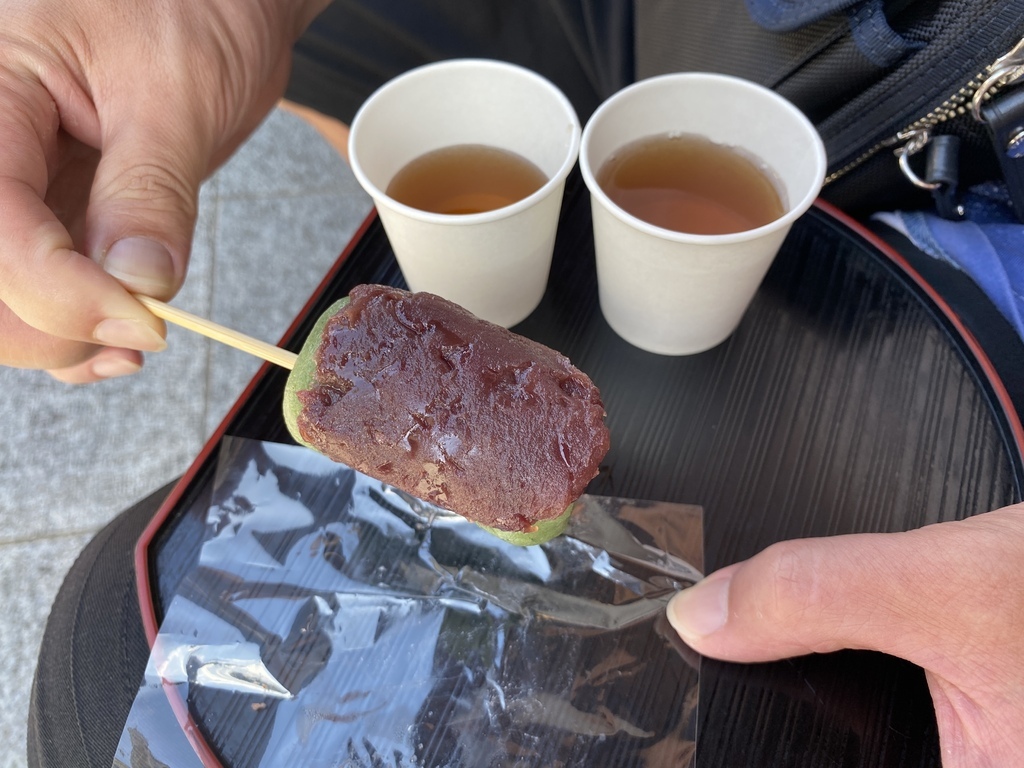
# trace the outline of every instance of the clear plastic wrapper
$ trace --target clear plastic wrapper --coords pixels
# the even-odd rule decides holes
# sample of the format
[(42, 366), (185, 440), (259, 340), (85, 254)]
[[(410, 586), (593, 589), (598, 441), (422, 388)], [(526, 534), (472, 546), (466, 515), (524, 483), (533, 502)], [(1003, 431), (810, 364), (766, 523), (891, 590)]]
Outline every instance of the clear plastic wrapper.
[(354, 768), (358, 766), (687, 766), (693, 761), (698, 659), (676, 636), (665, 619), (664, 605), (675, 592), (701, 578), (702, 520), (699, 506), (582, 496), (566, 534), (538, 547), (508, 545), (459, 516), (428, 506), (305, 448), (234, 438), (222, 440), (200, 556), (168, 606), (142, 684), (121, 738), (113, 766), (142, 765), (260, 767), (292, 765)]

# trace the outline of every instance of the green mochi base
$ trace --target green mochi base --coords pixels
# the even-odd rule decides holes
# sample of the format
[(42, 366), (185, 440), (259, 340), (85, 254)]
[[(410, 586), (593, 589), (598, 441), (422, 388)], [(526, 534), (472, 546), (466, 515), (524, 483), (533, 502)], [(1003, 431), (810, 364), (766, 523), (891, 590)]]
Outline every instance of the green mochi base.
[(322, 339), (324, 329), (329, 319), (338, 313), (349, 301), (348, 297), (344, 297), (331, 305), (319, 318), (302, 346), (295, 364), (288, 377), (285, 387), (282, 407), (285, 424), (293, 438), (301, 445), (311, 447), (302, 437), (298, 428), (298, 418), (302, 407), (297, 395), (299, 391), (313, 389), (315, 385), (316, 365), (316, 355)]
[(535, 531), (528, 533), (502, 530), (477, 523), (482, 528), (489, 533), (511, 544), (522, 546), (527, 546), (544, 543), (564, 533), (568, 525), (574, 505), (570, 504), (562, 514), (555, 518), (537, 522)]

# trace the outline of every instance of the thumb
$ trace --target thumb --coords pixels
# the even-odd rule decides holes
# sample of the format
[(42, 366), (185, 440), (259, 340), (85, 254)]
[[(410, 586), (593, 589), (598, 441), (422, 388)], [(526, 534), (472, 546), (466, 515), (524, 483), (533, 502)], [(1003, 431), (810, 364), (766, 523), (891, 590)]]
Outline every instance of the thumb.
[[(950, 625), (970, 626), (961, 610), (969, 601), (970, 584), (963, 579), (977, 572), (978, 564), (971, 559), (986, 550), (977, 535), (965, 537), (978, 546), (966, 546), (956, 530), (965, 523), (945, 523), (906, 533), (851, 535), (781, 542), (772, 546), (747, 561), (728, 566), (674, 597), (667, 608), (669, 621), (684, 640), (701, 654), (730, 661), (757, 662), (846, 648), (877, 650), (904, 658), (927, 668), (936, 668), (950, 651), (947, 644), (961, 640)], [(991, 557), (992, 548), (982, 557)]]
[(129, 291), (167, 300), (176, 293), (184, 280), (197, 213), (199, 188), (209, 161), (209, 153), (189, 130), (173, 129), (173, 115), (165, 109), (154, 112), (151, 107), (149, 113), (162, 119), (152, 121), (134, 114), (130, 120), (118, 121), (121, 126), (104, 139), (103, 154), (95, 175), (86, 220), (86, 252), (109, 274), (119, 280)]

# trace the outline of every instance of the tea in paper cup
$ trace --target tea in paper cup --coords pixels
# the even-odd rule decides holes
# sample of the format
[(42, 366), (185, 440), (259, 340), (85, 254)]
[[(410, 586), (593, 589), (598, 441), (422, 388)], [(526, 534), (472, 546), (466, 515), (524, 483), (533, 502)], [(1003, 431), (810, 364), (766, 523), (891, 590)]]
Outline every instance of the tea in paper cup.
[[(351, 125), (349, 153), (354, 175), (373, 200), (406, 282), (412, 290), (434, 293), (461, 305), (480, 317), (507, 327), (524, 320), (539, 304), (547, 283), (565, 180), (577, 159), (581, 134), (580, 122), (568, 98), (545, 78), (520, 66), (486, 59), (452, 59), (414, 69), (384, 84), (362, 105)], [(517, 163), (539, 174), (532, 185), (503, 184)], [(458, 185), (464, 175), (469, 187)]]
[[(820, 190), (827, 170), (824, 146), (814, 126), (795, 106), (769, 89), (735, 77), (705, 73), (678, 73), (642, 80), (614, 94), (597, 109), (584, 128), (580, 153), (581, 173), (590, 192), (601, 311), (609, 324), (625, 340), (644, 350), (665, 355), (693, 354), (718, 345), (734, 332), (794, 221), (809, 209)], [(774, 190), (775, 200), (760, 206), (755, 198), (771, 198)]]

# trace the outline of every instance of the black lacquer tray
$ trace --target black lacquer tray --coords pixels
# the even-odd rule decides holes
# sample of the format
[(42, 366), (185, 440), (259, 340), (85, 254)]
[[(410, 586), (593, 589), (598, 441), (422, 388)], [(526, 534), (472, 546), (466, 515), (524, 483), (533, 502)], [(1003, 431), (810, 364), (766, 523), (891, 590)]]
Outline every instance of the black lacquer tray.
[[(1024, 402), (1024, 346), (971, 284), (902, 248), (900, 252), (825, 205), (816, 206), (796, 224), (737, 332), (719, 347), (695, 356), (672, 358), (646, 354), (616, 337), (598, 310), (588, 195), (577, 173), (569, 179), (549, 286), (541, 306), (515, 330), (562, 351), (591, 376), (604, 395), (613, 445), (604, 470), (588, 489), (594, 494), (696, 504), (703, 507), (707, 571), (750, 556), (779, 539), (854, 532), (903, 530), (977, 514), (1022, 500), (1024, 436), (1019, 416)], [(751, 666), (701, 662), (697, 765), (706, 768), (792, 766), (939, 766), (935, 719), (922, 672), (910, 664), (878, 654), (852, 651)], [(139, 546), (140, 596), (150, 638), (198, 551), (204, 523), (186, 512), (211, 487), (217, 441), (224, 435), (290, 443), (279, 412), (286, 371), (265, 365), (202, 455), (159, 512)], [(383, 229), (371, 216), (296, 322), (285, 345), (296, 351), (321, 311), (359, 282), (403, 284)]]

